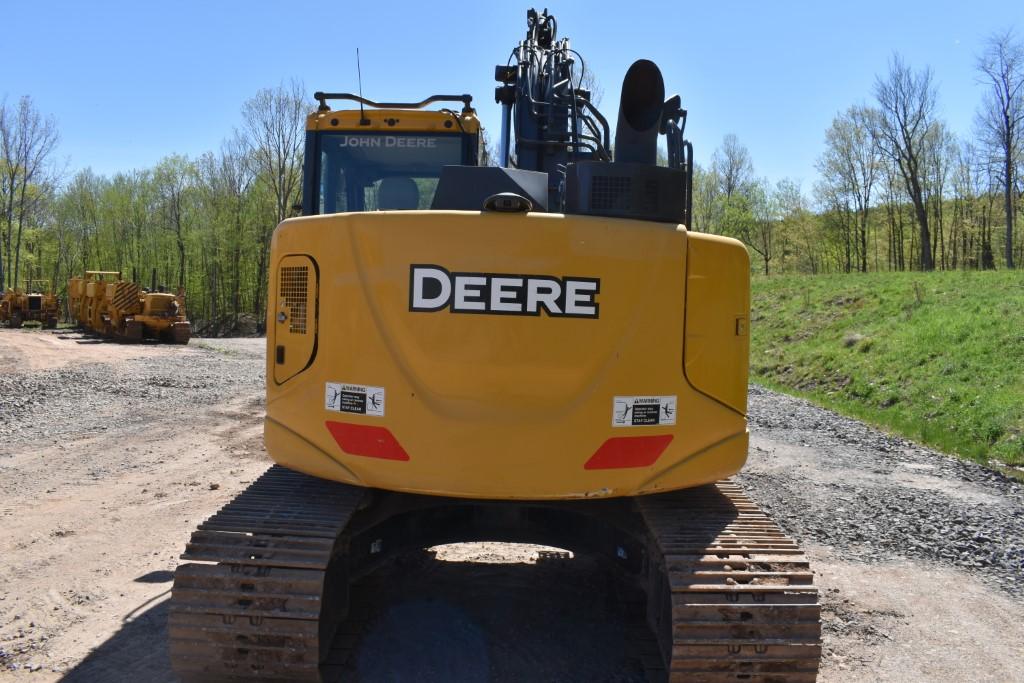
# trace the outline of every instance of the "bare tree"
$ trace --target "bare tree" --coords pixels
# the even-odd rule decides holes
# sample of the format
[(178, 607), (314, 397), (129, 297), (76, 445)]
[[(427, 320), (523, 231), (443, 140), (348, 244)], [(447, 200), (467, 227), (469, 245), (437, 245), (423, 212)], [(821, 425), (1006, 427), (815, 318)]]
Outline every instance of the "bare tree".
[(255, 177), (270, 190), (274, 198), (278, 223), (288, 217), (300, 191), (303, 156), (305, 121), (309, 108), (304, 95), (305, 87), (299, 81), (292, 81), (287, 85), (281, 84), (275, 89), (262, 89), (242, 107), (243, 122), (242, 139), (246, 142)]
[(603, 87), (592, 70), (583, 63), (579, 62), (573, 64), (573, 79), (577, 86), (590, 92), (590, 96), (589, 100), (595, 107), (599, 107), (603, 99), (604, 91)]
[[(60, 138), (53, 117), (44, 119), (34, 106), (30, 97), (24, 96), (19, 101), (17, 107), (8, 108), (5, 102), (0, 102), (0, 218), (3, 222), (3, 248), (5, 253), (0, 256), (0, 288), (5, 281), (16, 288), (18, 282), (23, 231), (32, 214), (53, 191), (56, 178), (50, 166), (50, 158)], [(2, 260), (6, 256), (6, 267)]]
[[(717, 192), (713, 192), (712, 208), (719, 233), (737, 237), (756, 250), (754, 242), (760, 231), (754, 211), (761, 198), (760, 187), (754, 176), (754, 170), (749, 151), (733, 134), (726, 134), (721, 145), (712, 155), (710, 177), (718, 182)], [(771, 257), (768, 252), (765, 266)], [(765, 259), (765, 253), (758, 251)]]
[(740, 143), (736, 135), (732, 134), (726, 134), (723, 139), (722, 145), (715, 151), (712, 157), (712, 169), (718, 176), (721, 186), (721, 191), (728, 200), (736, 193), (752, 182), (754, 171), (749, 151), (745, 146)]
[(936, 92), (929, 67), (915, 74), (897, 53), (891, 60), (887, 78), (876, 78), (875, 92), (880, 108), (877, 130), (882, 150), (895, 162), (914, 207), (919, 233), (920, 269), (925, 271), (934, 270), (928, 215), (923, 184), (923, 150), (929, 130), (935, 122)]
[(1001, 183), (1004, 195), (1006, 228), (1005, 259), (1008, 268), (1014, 268), (1013, 256), (1015, 161), (1021, 150), (1021, 130), (1024, 125), (1024, 44), (1015, 39), (1011, 30), (989, 36), (984, 53), (978, 59), (977, 68), (983, 75), (982, 82), (990, 86), (976, 119), (981, 138), (989, 149), (997, 153), (1001, 164)]
[(262, 89), (242, 106), (244, 124), (240, 135), (246, 144), (246, 157), (252, 165), (252, 172), (257, 182), (268, 189), (273, 199), (277, 218), (272, 225), (264, 224), (259, 231), (260, 240), (259, 270), (253, 312), (258, 314), (264, 307), (263, 284), (266, 278), (270, 239), (275, 225), (289, 216), (293, 205), (300, 197), (303, 159), (305, 120), (309, 108), (304, 97), (305, 86), (300, 82), (292, 80), (288, 85), (282, 84), (275, 89)]

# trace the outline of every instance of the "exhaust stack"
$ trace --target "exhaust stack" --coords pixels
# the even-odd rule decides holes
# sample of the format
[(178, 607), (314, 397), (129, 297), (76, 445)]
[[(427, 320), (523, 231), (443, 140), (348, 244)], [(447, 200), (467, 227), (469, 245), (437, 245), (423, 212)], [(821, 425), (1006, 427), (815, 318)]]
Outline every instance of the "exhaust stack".
[(664, 81), (658, 65), (649, 60), (641, 59), (634, 62), (626, 73), (623, 81), (615, 136), (614, 159), (616, 163), (634, 163), (655, 165), (657, 161), (657, 143), (665, 97)]

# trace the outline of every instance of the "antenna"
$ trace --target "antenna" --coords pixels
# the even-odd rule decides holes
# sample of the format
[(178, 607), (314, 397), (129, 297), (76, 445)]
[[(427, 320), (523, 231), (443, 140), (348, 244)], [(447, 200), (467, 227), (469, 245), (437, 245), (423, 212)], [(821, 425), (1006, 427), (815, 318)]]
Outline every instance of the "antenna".
[[(361, 81), (361, 68), (359, 48), (356, 48), (357, 58), (357, 69), (359, 93), (360, 99), (362, 100), (363, 97)], [(365, 116), (363, 102), (360, 101), (360, 110), (361, 116), (360, 121), (360, 125), (370, 125), (371, 122)]]

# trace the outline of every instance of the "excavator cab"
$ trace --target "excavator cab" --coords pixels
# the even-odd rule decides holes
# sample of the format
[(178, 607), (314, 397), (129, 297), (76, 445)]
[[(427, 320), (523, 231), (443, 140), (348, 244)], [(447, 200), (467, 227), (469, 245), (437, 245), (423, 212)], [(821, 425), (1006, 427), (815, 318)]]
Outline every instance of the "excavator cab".
[[(427, 209), (431, 206), (442, 168), (449, 165), (472, 166), (477, 165), (480, 127), (469, 95), (452, 96), (436, 95), (415, 103), (377, 103), (353, 94), (316, 92), (315, 97), (321, 105), (307, 119), (302, 215), (312, 215), (354, 212)], [(359, 102), (360, 110), (333, 111), (328, 103), (331, 99)], [(422, 109), (433, 102), (462, 102), (461, 112), (446, 108), (434, 111)]]

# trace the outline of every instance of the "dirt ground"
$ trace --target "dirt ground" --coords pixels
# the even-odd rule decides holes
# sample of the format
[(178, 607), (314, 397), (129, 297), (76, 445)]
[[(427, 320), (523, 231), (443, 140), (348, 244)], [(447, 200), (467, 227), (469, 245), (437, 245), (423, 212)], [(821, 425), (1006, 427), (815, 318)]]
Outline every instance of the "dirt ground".
[(161, 357), (169, 353), (178, 354), (194, 354), (194, 348), (163, 345), (151, 343), (118, 346), (83, 335), (73, 330), (61, 330), (50, 332), (37, 329), (27, 328), (18, 330), (5, 330), (0, 342), (0, 372), (11, 371), (19, 372), (41, 370), (91, 362), (108, 362), (145, 357)]
[[(24, 361), (41, 370), (69, 363), (99, 377), (116, 368), (121, 382), (145, 381), (156, 364), (162, 377), (200, 367), (204, 376), (221, 367), (217, 382), (232, 384), (219, 394), (180, 390), (181, 400), (159, 380), (160, 395), (174, 409), (163, 411), (159, 400), (139, 408), (146, 419), (114, 419), (104, 410), (103, 425), (88, 429), (90, 406), (82, 405), (76, 434), (50, 433), (45, 427), (45, 404), (29, 424), (22, 411), (0, 453), (0, 681), (172, 681), (166, 646), (166, 606), (173, 569), (193, 526), (217, 510), (270, 465), (261, 443), (263, 339), (195, 341), (187, 348), (84, 345), (51, 333), (0, 330), (0, 373), (24, 371)], [(638, 680), (616, 653), (634, 623), (608, 599), (616, 590), (593, 561), (535, 562), (537, 548), (493, 543), (443, 547), (434, 557), (422, 556), (389, 575), (391, 598), (365, 639), (357, 666), (358, 680), (452, 680), (451, 671), (428, 660), (438, 652), (459, 650), (458, 680)], [(1024, 603), (968, 571), (919, 559), (898, 558), (869, 563), (850, 560), (841, 550), (811, 541), (808, 545), (824, 601), (825, 651), (820, 681), (1024, 681)], [(798, 458), (804, 446), (757, 439), (760, 450)], [(950, 487), (949, 482), (922, 478), (915, 487)], [(403, 672), (389, 671), (388, 662), (406, 661)], [(615, 676), (599, 674), (611, 665)], [(0, 423), (13, 419), (0, 411)]]

